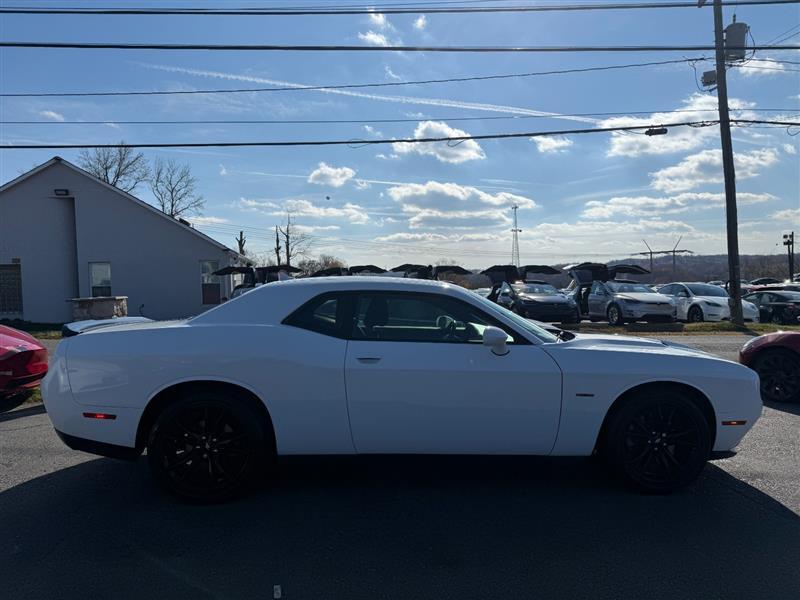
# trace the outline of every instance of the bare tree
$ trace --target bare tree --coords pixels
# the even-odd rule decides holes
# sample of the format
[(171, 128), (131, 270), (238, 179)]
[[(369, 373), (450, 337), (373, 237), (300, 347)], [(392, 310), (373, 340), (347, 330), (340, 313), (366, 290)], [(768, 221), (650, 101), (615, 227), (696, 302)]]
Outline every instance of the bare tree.
[(245, 246), (247, 239), (243, 232), (244, 231), (240, 231), (239, 236), (235, 238), (238, 246), (238, 253), (243, 256), (247, 254)]
[[(290, 267), (292, 259), (306, 256), (312, 241), (311, 237), (307, 234), (298, 232), (292, 218), (290, 213), (287, 213), (286, 224), (284, 227), (278, 227), (278, 231), (283, 239), (285, 264)], [(276, 245), (276, 252), (279, 250)]]
[(299, 261), (297, 265), (306, 275), (310, 275), (320, 270), (328, 268), (337, 267), (342, 268), (346, 266), (346, 263), (341, 259), (331, 255), (321, 254), (316, 258), (310, 258)]
[(135, 151), (121, 141), (119, 146), (115, 148), (100, 148), (84, 149), (79, 153), (78, 162), (81, 167), (96, 177), (126, 192), (132, 192), (139, 184), (148, 180), (150, 172), (145, 156), (141, 153)]
[(156, 199), (161, 210), (176, 219), (184, 215), (199, 213), (204, 206), (204, 200), (196, 191), (196, 178), (192, 175), (188, 164), (181, 165), (172, 159), (165, 161), (159, 158), (154, 161), (150, 185), (152, 192)]

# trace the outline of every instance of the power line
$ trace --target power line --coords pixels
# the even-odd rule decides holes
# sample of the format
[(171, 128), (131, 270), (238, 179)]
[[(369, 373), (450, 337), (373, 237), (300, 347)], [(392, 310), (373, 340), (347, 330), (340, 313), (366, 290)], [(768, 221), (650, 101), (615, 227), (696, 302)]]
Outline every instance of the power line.
[[(2, 41), (0, 48), (49, 49), (122, 50), (219, 51), (268, 51), (291, 52), (433, 52), (472, 53), (576, 53), (599, 52), (669, 52), (710, 51), (716, 48), (712, 45), (673, 45), (653, 46), (643, 45), (621, 46), (379, 46), (357, 45), (288, 45), (266, 44), (191, 44), (145, 43), (85, 42), (40, 42)], [(728, 50), (800, 50), (800, 46), (793, 45), (727, 47)]]
[[(718, 119), (675, 123), (660, 123), (643, 125), (533, 132), (508, 133), (443, 137), (384, 139), (356, 140), (312, 140), (233, 142), (197, 142), (110, 144), (46, 144), (0, 145), (0, 150), (29, 149), (72, 149), (95, 148), (185, 148), (208, 147), (286, 147), (347, 145), (353, 147), (358, 147), (399, 143), (430, 143), (441, 142), (457, 144), (469, 140), (486, 140), (524, 138), (632, 131), (678, 127), (705, 127), (719, 124)], [(730, 124), (762, 124), (786, 127), (800, 126), (800, 121), (776, 121), (745, 119), (731, 119)]]
[(318, 146), (346, 145), (355, 146), (381, 145), (399, 143), (430, 143), (434, 142), (459, 143), (469, 140), (507, 139), (559, 135), (571, 135), (606, 132), (646, 130), (655, 127), (680, 127), (689, 126), (698, 127), (716, 125), (719, 121), (694, 121), (688, 122), (666, 124), (580, 129), (540, 132), (510, 133), (441, 137), (388, 139), (352, 140), (327, 140), (255, 142), (198, 142), (176, 143), (104, 144), (58, 144), (0, 145), (0, 150), (15, 149), (70, 149), (93, 148), (118, 148), (122, 147), (137, 148), (212, 147), (255, 147)]
[[(263, 9), (257, 8), (236, 8), (232, 9), (164, 7), (160, 8), (123, 8), (105, 7), (83, 8), (70, 7), (58, 8), (41, 8), (21, 6), (0, 8), (0, 14), (57, 15), (174, 15), (207, 16), (316, 16), (381, 14), (465, 14), (559, 12), (648, 9), (687, 8), (698, 8), (696, 1), (673, 1), (668, 2), (611, 3), (593, 4), (529, 5), (503, 6), (422, 6), (391, 8), (365, 6), (354, 8), (335, 8), (298, 9), (292, 7)], [(740, 0), (722, 2), (723, 7), (796, 4), (799, 0)]]
[(317, 85), (311, 86), (297, 85), (273, 87), (192, 90), (121, 91), (93, 92), (36, 93), (32, 92), (10, 93), (0, 93), (0, 97), (75, 97), (98, 96), (139, 96), (162, 95), (185, 95), (262, 92), (305, 91), (315, 91), (341, 89), (375, 88), (415, 85), (494, 80), (601, 71), (656, 66), (710, 60), (705, 57), (692, 58), (613, 65), (531, 72), (418, 80), (352, 84)]
[[(432, 120), (452, 122), (473, 121), (546, 119), (551, 118), (576, 117), (596, 117), (637, 116), (657, 114), (710, 113), (718, 113), (717, 109), (674, 109), (668, 110), (628, 111), (580, 113), (567, 113), (532, 115), (512, 115), (469, 117), (459, 117), (435, 116), (423, 118), (325, 119), (289, 120), (231, 119), (209, 120), (119, 120), (113, 119), (76, 121), (12, 120), (0, 121), (0, 125), (180, 125), (246, 125), (269, 124), (276, 125), (299, 124), (367, 124), (418, 123), (425, 120)], [(787, 108), (749, 108), (729, 109), (733, 112), (766, 112), (791, 113), (797, 110), (794, 106)]]

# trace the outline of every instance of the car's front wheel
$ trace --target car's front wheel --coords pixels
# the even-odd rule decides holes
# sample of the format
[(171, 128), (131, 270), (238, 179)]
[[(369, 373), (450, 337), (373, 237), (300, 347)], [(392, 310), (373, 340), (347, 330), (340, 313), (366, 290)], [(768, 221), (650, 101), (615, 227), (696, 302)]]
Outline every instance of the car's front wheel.
[(703, 311), (701, 307), (695, 305), (690, 308), (688, 312), (687, 317), (688, 322), (692, 323), (703, 322), (704, 320), (704, 316)]
[(162, 487), (182, 499), (197, 502), (219, 502), (236, 497), (248, 489), (264, 469), (268, 453), (265, 433), (258, 416), (236, 397), (224, 393), (210, 392), (198, 392), (188, 394), (168, 406), (157, 419), (150, 433), (147, 446), (148, 462), (155, 478)]
[(774, 312), (773, 312), (771, 320), (773, 324), (784, 324), (786, 320), (781, 312), (776, 311)]
[(668, 493), (685, 486), (695, 480), (703, 468), (710, 454), (711, 446), (711, 435), (708, 423), (699, 408), (684, 395), (676, 392), (652, 392), (639, 395), (631, 399), (612, 415), (601, 446), (601, 451), (612, 468), (621, 478), (639, 490), (652, 493)]
[(613, 304), (608, 308), (607, 315), (609, 325), (614, 326), (618, 326), (623, 325), (623, 321), (622, 314), (620, 308), (615, 304)]
[(758, 355), (753, 363), (753, 369), (759, 374), (761, 394), (764, 400), (776, 402), (800, 402), (800, 357), (788, 350), (775, 349), (765, 351)]

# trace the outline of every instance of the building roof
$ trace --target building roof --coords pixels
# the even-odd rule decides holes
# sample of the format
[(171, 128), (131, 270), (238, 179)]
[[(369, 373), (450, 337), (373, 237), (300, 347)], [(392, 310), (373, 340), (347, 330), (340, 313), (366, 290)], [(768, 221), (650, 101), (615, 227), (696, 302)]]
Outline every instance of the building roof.
[(230, 252), (238, 256), (238, 253), (196, 229), (168, 215), (162, 211), (146, 202), (96, 177), (87, 171), (58, 156), (54, 156), (53, 158), (24, 173), (0, 187), (0, 194), (14, 186), (32, 177), (54, 165), (60, 164), (93, 181), (103, 186), (122, 197), (137, 204), (143, 208), (167, 220), (171, 223), (188, 231), (220, 249)]

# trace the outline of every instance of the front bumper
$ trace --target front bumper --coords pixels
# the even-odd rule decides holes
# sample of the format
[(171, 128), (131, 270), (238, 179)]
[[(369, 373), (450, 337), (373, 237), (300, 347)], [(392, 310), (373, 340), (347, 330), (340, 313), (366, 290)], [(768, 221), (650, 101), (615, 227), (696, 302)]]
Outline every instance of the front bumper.
[(622, 314), (625, 319), (650, 321), (675, 321), (677, 317), (677, 308), (670, 305), (656, 305), (644, 303), (640, 304), (627, 304), (623, 303), (621, 306)]
[(528, 318), (545, 322), (553, 321), (574, 320), (577, 318), (577, 306), (563, 303), (553, 304), (540, 303), (538, 304), (525, 304), (520, 307), (520, 312), (525, 313), (522, 315)]

